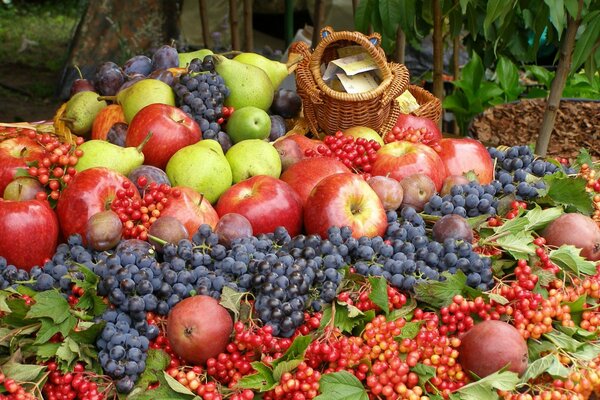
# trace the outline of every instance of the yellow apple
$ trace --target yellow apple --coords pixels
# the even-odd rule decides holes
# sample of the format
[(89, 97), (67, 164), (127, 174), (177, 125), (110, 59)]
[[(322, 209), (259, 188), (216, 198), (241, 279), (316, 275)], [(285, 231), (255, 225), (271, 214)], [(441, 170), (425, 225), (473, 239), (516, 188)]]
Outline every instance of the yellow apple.
[(361, 137), (367, 140), (374, 140), (382, 146), (384, 145), (383, 139), (379, 134), (379, 133), (371, 128), (363, 126), (356, 126), (347, 129), (343, 132), (345, 135), (349, 135), (355, 138)]

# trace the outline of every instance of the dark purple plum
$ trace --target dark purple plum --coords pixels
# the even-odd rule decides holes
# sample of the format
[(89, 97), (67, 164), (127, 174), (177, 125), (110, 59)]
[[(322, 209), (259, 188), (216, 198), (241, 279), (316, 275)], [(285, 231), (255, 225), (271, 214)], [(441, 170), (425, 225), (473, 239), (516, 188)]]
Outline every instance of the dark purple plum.
[(129, 173), (128, 177), (136, 186), (139, 192), (142, 194), (145, 188), (138, 185), (138, 177), (145, 176), (147, 180), (147, 185), (154, 181), (158, 184), (166, 184), (171, 185), (167, 175), (163, 170), (154, 166), (148, 165), (141, 165)]
[(298, 115), (301, 109), (302, 105), (301, 99), (295, 91), (287, 89), (280, 89), (275, 92), (272, 105), (271, 106), (271, 111), (275, 114), (279, 115), (285, 118), (292, 118)]
[(151, 72), (153, 68), (152, 61), (149, 57), (142, 55), (136, 55), (129, 59), (123, 66), (123, 70), (126, 75), (129, 76), (136, 74), (147, 76)]
[(175, 83), (175, 79), (171, 71), (165, 70), (155, 70), (147, 77), (154, 79), (156, 79), (165, 83), (171, 86)]
[(287, 129), (286, 128), (285, 120), (282, 116), (278, 115), (270, 115), (271, 123), (271, 128), (269, 136), (269, 141), (274, 141), (280, 137), (286, 134)]
[(434, 223), (432, 231), (434, 240), (438, 242), (442, 243), (447, 239), (463, 240), (467, 242), (471, 243), (473, 239), (473, 231), (467, 220), (462, 216), (455, 214), (450, 214), (444, 216)]
[(107, 141), (116, 145), (123, 147), (125, 147), (125, 142), (128, 126), (128, 124), (121, 122), (117, 122), (111, 127), (107, 134)]
[(162, 70), (170, 68), (175, 68), (179, 67), (179, 59), (177, 50), (173, 47), (168, 45), (162, 45), (159, 49), (155, 51), (152, 57), (153, 70)]
[(86, 238), (89, 246), (98, 251), (105, 251), (113, 248), (118, 244), (121, 239), (122, 233), (122, 223), (117, 213), (111, 210), (107, 210), (96, 213), (90, 217), (87, 224)]
[(226, 132), (222, 131), (219, 131), (217, 135), (216, 139), (221, 146), (223, 150), (224, 154), (225, 153), (232, 147), (233, 143), (230, 137)]
[[(150, 227), (148, 233), (150, 235), (149, 240), (154, 246), (157, 251), (162, 251), (162, 244), (159, 240), (169, 243), (177, 244), (180, 240), (189, 238), (189, 234), (185, 226), (177, 218), (170, 216), (160, 216)], [(156, 241), (154, 238), (160, 239)]]
[(112, 96), (116, 94), (125, 81), (125, 76), (122, 69), (116, 63), (108, 61), (102, 64), (97, 71), (95, 78), (95, 86), (99, 93), (104, 96)]

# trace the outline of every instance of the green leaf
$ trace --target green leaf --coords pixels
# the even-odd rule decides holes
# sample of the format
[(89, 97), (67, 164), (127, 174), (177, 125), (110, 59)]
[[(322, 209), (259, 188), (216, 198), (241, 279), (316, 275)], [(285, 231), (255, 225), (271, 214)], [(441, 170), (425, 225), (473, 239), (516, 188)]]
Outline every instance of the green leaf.
[(77, 308), (85, 310), (89, 312), (93, 316), (100, 316), (104, 312), (108, 305), (104, 303), (101, 297), (96, 294), (96, 289), (87, 289), (84, 293), (79, 299), (77, 304)]
[(323, 309), (323, 312), (321, 320), (321, 328), (322, 328), (332, 323), (332, 317), (333, 319), (333, 325), (342, 331), (345, 332), (351, 333), (354, 328), (362, 324), (367, 314), (361, 312), (358, 308), (351, 306), (344, 302), (336, 301), (330, 305), (326, 305)]
[(6, 313), (10, 313), (12, 311), (11, 310), (6, 301), (9, 295), (6, 291), (0, 291), (0, 312)]
[(583, 343), (576, 340), (570, 337), (564, 333), (557, 331), (552, 331), (544, 334), (544, 337), (550, 341), (556, 346), (561, 349), (571, 352), (575, 352)]
[(183, 387), (186, 391), (180, 392), (176, 391), (171, 385), (172, 382), (179, 383), (170, 376), (171, 380), (168, 380), (167, 375), (164, 371), (160, 371), (157, 381), (159, 382), (159, 386), (155, 389), (150, 390), (136, 386), (132, 392), (125, 398), (128, 400), (200, 400), (202, 399), (190, 392), (187, 388)]
[(552, 377), (557, 378), (565, 378), (569, 376), (570, 370), (562, 364), (556, 356), (552, 358), (552, 364), (548, 367), (547, 371)]
[(593, 211), (592, 199), (585, 190), (587, 182), (584, 178), (577, 178), (569, 177), (563, 174), (557, 173), (545, 176), (544, 179), (547, 187), (545, 195), (556, 204), (573, 207), (579, 212), (586, 215), (590, 215)]
[(342, 371), (338, 372), (332, 373), (322, 375), (319, 384), (321, 394), (314, 399), (316, 400), (368, 400), (368, 394), (360, 381), (352, 374), (346, 371)]
[(394, 339), (399, 342), (406, 338), (411, 339), (417, 336), (424, 321), (421, 320), (408, 322), (402, 328), (400, 335), (396, 336)]
[(424, 302), (438, 308), (445, 306), (451, 303), (454, 296), (458, 294), (462, 294), (466, 286), (466, 275), (460, 270), (455, 274), (451, 274), (445, 271), (441, 274), (447, 279), (441, 282), (433, 281), (429, 281), (418, 283), (414, 288), (416, 299)]
[(578, 275), (582, 273), (588, 275), (594, 275), (596, 271), (595, 263), (587, 260), (580, 255), (581, 250), (571, 245), (563, 245), (557, 249), (553, 250), (548, 254), (551, 261), (564, 270), (569, 270)]
[(384, 32), (381, 32), (390, 37), (395, 37), (396, 33), (396, 29), (398, 25), (398, 21), (400, 20), (400, 16), (403, 12), (402, 5), (403, 1), (399, 0), (379, 0), (379, 13), (381, 17), (383, 25)]
[(538, 284), (541, 286), (548, 286), (551, 282), (555, 280), (556, 278), (555, 274), (550, 271), (537, 267), (532, 268), (532, 274), (536, 275), (538, 278)]
[(79, 354), (79, 346), (71, 339), (68, 336), (61, 344), (59, 348), (57, 349), (56, 354), (57, 359), (65, 365), (69, 365), (75, 360), (76, 360)]
[(384, 311), (387, 316), (389, 313), (389, 303), (387, 291), (387, 280), (383, 277), (369, 277), (369, 281), (371, 285), (371, 291), (368, 296), (371, 301), (378, 306)]
[(496, 74), (500, 87), (503, 89), (504, 93), (510, 95), (507, 100), (511, 101), (516, 99), (523, 89), (519, 82), (519, 72), (516, 66), (507, 57), (501, 56), (496, 67)]
[(477, 53), (473, 52), (470, 60), (464, 67), (461, 72), (461, 80), (464, 84), (462, 88), (467, 96), (468, 97), (472, 96), (476, 96), (482, 81), (484, 73), (484, 69), (483, 64), (481, 59)]
[(146, 361), (146, 367), (135, 387), (144, 390), (146, 390), (150, 384), (157, 382), (162, 375), (163, 370), (170, 364), (170, 356), (164, 350), (149, 349)]
[(494, 301), (499, 304), (503, 305), (508, 304), (509, 301), (503, 296), (497, 293), (489, 293), (488, 295), (489, 299)]
[(394, 310), (388, 314), (387, 319), (389, 321), (393, 321), (397, 319), (402, 318), (408, 319), (407, 317), (412, 314), (412, 312), (416, 309), (417, 303), (415, 299), (411, 297), (409, 297), (406, 304), (399, 309)]
[(502, 236), (496, 240), (496, 244), (516, 259), (527, 259), (531, 255), (535, 254), (535, 246), (533, 243), (533, 238), (530, 231), (522, 231), (512, 235)]
[(466, 400), (476, 400), (497, 399), (498, 397), (496, 390), (503, 390), (507, 391), (514, 390), (519, 381), (519, 375), (510, 371), (499, 371), (462, 387), (455, 393), (459, 394), (461, 399)]
[(502, 0), (487, 0), (487, 5), (484, 22), (483, 24), (484, 34), (487, 39), (490, 39), (491, 33), (491, 27), (496, 21), (502, 24), (506, 15), (509, 13), (514, 6), (514, 1)]
[(19, 382), (34, 382), (38, 381), (40, 377), (46, 370), (46, 366), (41, 365), (29, 364), (21, 364), (10, 360), (2, 365), (2, 371), (7, 377)]
[(581, 25), (585, 27), (577, 39), (575, 45), (573, 52), (572, 65), (571, 64), (572, 71), (577, 71), (590, 56), (596, 45), (600, 36), (600, 10), (595, 10), (586, 15)]
[(104, 321), (97, 323), (95, 323), (85, 329), (71, 332), (69, 336), (78, 343), (95, 344), (96, 340), (98, 336), (102, 331), (105, 325)]
[(574, 327), (558, 325), (557, 329), (571, 337), (577, 336), (583, 340), (587, 341), (595, 339), (599, 336), (597, 331), (591, 332), (582, 328), (578, 327)]
[(304, 361), (301, 359), (294, 359), (282, 362), (277, 364), (277, 366), (273, 368), (273, 377), (275, 381), (279, 382), (281, 378), (284, 373), (293, 371), (299, 365)]
[(534, 230), (543, 229), (546, 225), (554, 220), (564, 213), (563, 207), (555, 207), (542, 209), (537, 203), (534, 208), (526, 213), (525, 215), (528, 222), (524, 229), (529, 230)]
[(356, 8), (354, 17), (355, 29), (363, 33), (367, 33), (371, 22), (371, 16), (375, 7), (375, 0), (361, 0)]
[(242, 389), (251, 389), (258, 390), (262, 392), (270, 390), (277, 385), (277, 381), (274, 379), (272, 370), (268, 367), (262, 363), (258, 362), (251, 363), (253, 368), (257, 371), (256, 373), (244, 376), (237, 382), (236, 387)]
[(500, 226), (494, 229), (495, 234), (498, 235), (502, 234), (506, 232), (509, 232), (513, 234), (517, 234), (523, 232), (529, 223), (528, 219), (523, 215), (518, 217), (507, 221)]
[(527, 342), (529, 359), (532, 362), (540, 357), (542, 353), (552, 352), (556, 351), (556, 346), (548, 340), (530, 340)]
[(575, 352), (570, 353), (572, 356), (580, 360), (587, 361), (591, 361), (600, 355), (600, 346), (596, 344), (587, 343), (582, 346)]
[(436, 367), (430, 365), (426, 365), (421, 363), (417, 363), (411, 370), (416, 373), (419, 378), (419, 383), (423, 388), (425, 384), (432, 378), (436, 376), (437, 371)]
[(70, 316), (69, 309), (69, 305), (66, 299), (56, 290), (50, 290), (46, 291), (40, 292), (34, 297), (35, 303), (28, 312), (26, 317), (31, 319), (36, 318), (49, 318), (56, 323), (59, 324)]
[(566, 28), (567, 20), (563, 0), (543, 0), (549, 8), (549, 17), (552, 24), (555, 28), (557, 32), (559, 41)]
[(290, 346), (284, 354), (279, 358), (275, 360), (271, 363), (272, 368), (276, 368), (280, 363), (294, 360), (298, 360), (302, 361), (304, 359), (304, 355), (309, 346), (312, 341), (312, 337), (305, 335), (301, 335), (296, 337)]
[[(48, 342), (55, 334), (59, 332), (60, 328), (60, 325), (55, 324), (53, 321), (47, 318), (41, 318), (41, 325), (35, 339), (34, 344), (42, 344)], [(65, 320), (66, 321), (69, 319)]]
[(221, 293), (220, 304), (227, 309), (231, 311), (234, 315), (234, 320), (236, 321), (239, 319), (241, 306), (241, 301), (247, 293), (237, 291), (227, 286), (224, 286)]
[(578, 0), (564, 0), (564, 4), (567, 11), (571, 17), (576, 18), (578, 11)]
[(546, 371), (552, 365), (553, 359), (557, 359), (555, 354), (549, 354), (545, 356), (536, 360), (529, 364), (522, 377), (521, 378), (521, 383), (525, 383), (539, 376)]
[(35, 347), (36, 355), (37, 358), (43, 361), (45, 361), (55, 357), (58, 349), (61, 345), (60, 343), (45, 343)]

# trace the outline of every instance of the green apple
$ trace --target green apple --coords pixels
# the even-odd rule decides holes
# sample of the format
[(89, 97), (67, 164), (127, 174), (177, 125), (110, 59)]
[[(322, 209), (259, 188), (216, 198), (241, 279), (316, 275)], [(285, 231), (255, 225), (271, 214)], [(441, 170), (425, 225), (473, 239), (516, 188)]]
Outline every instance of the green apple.
[(235, 110), (233, 114), (228, 118), (226, 129), (233, 142), (236, 143), (250, 139), (264, 139), (269, 136), (271, 128), (271, 120), (267, 112), (262, 109), (252, 106), (247, 106), (240, 109)]
[(361, 137), (367, 140), (374, 140), (382, 146), (384, 146), (383, 138), (379, 134), (379, 133), (371, 128), (363, 126), (356, 126), (347, 129), (343, 132), (345, 135), (349, 135), (355, 138)]
[(279, 154), (271, 143), (258, 139), (248, 139), (240, 142), (234, 145), (227, 151), (226, 156), (232, 171), (233, 179), (234, 184), (254, 176), (261, 175), (268, 175), (275, 178), (279, 178), (281, 171), (281, 162)]
[(214, 205), (222, 193), (228, 189), (232, 184), (232, 171), (219, 143), (211, 139), (207, 139), (182, 148), (175, 153), (169, 160), (166, 167), (166, 172), (172, 186), (187, 186), (202, 194)]
[(211, 55), (214, 53), (209, 49), (201, 49), (192, 52), (182, 53), (178, 53), (179, 62), (179, 66), (183, 68), (188, 67), (190, 63), (193, 59), (198, 58), (202, 61), (207, 55)]

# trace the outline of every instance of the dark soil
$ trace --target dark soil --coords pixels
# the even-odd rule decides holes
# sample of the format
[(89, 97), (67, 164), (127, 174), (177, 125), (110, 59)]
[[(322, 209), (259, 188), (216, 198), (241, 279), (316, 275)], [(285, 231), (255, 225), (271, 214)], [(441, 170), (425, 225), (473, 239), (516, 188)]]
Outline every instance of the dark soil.
[[(473, 120), (470, 129), (470, 134), (489, 145), (518, 145), (535, 144), (541, 123), (546, 103), (544, 99), (527, 99), (519, 102), (500, 105), (487, 110), (481, 115)], [(548, 156), (575, 158), (582, 147), (586, 147), (594, 159), (600, 159), (600, 102), (571, 100), (562, 100), (558, 111), (554, 128), (549, 145)]]

